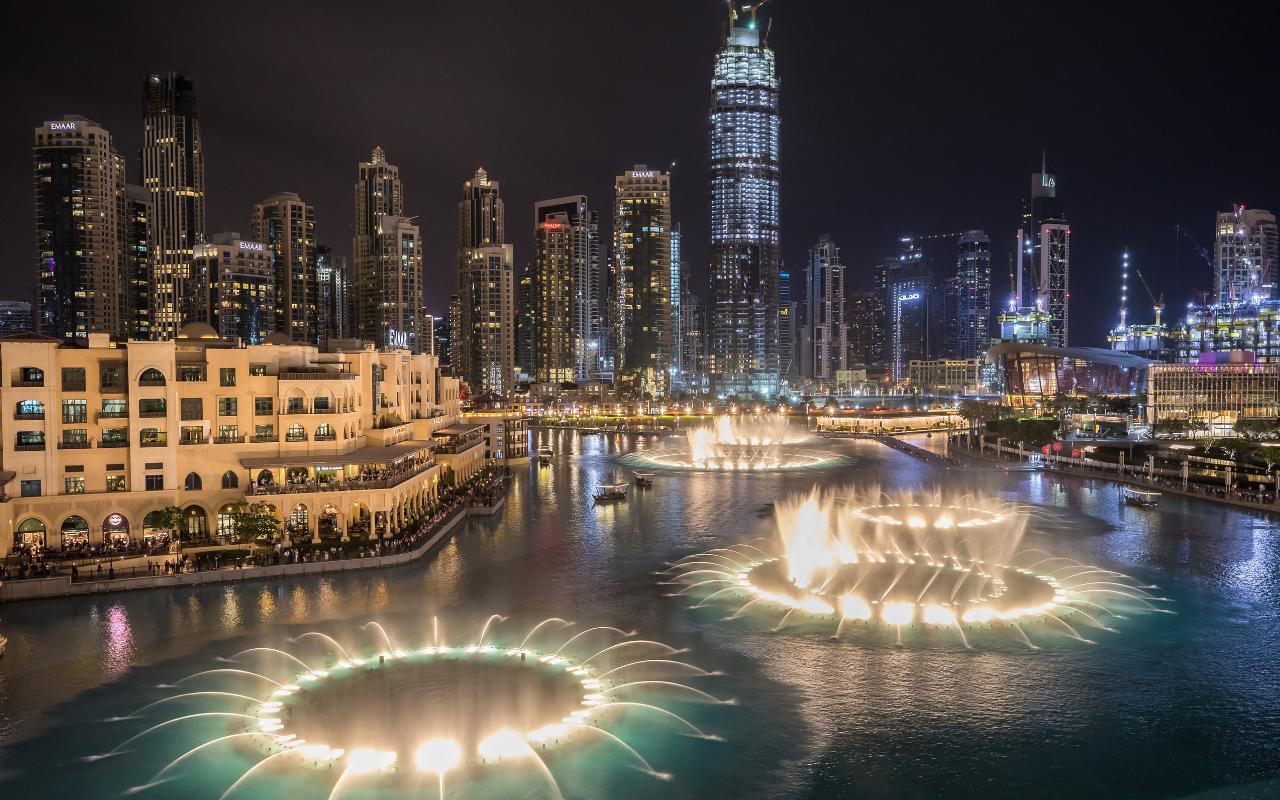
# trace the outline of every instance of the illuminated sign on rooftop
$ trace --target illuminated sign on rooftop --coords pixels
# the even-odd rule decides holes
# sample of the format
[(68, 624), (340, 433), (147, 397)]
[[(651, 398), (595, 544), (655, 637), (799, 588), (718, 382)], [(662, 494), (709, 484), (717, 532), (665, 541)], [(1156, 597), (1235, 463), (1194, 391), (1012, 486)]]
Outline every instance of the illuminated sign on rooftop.
[(50, 130), (76, 130), (76, 123), (72, 122), (50, 122)]

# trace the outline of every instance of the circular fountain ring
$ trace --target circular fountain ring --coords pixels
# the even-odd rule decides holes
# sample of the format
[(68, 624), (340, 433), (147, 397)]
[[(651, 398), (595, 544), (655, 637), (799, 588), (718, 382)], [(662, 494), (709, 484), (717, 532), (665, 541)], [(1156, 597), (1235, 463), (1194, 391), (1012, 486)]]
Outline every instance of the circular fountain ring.
[[(933, 624), (952, 624), (958, 621), (983, 622), (990, 619), (1040, 615), (1055, 605), (1060, 593), (1052, 579), (1001, 564), (975, 559), (967, 560), (922, 549), (903, 550), (897, 544), (878, 551), (858, 537), (859, 546), (839, 544), (820, 552), (802, 551), (755, 567), (743, 573), (745, 584), (765, 601), (820, 614), (839, 614), (842, 618), (861, 620), (878, 619), (893, 625), (918, 621)], [(886, 504), (850, 508), (855, 516), (884, 527), (901, 527), (928, 540), (928, 531), (959, 535), (966, 529), (997, 526), (1009, 518), (999, 512), (968, 507), (934, 505)]]
[(322, 750), (313, 761), (323, 763), (327, 755), (365, 751), (410, 757), (423, 742), (443, 740), (455, 742), (465, 759), (483, 750), (483, 739), (510, 729), (537, 741), (541, 737), (563, 740), (573, 736), (592, 708), (606, 703), (592, 669), (569, 664), (566, 658), (487, 646), (480, 648), (429, 648), (408, 652), (397, 651), (369, 659), (354, 659), (300, 675), (295, 683), (273, 693), (258, 709), (261, 731), (305, 742), (310, 750)]

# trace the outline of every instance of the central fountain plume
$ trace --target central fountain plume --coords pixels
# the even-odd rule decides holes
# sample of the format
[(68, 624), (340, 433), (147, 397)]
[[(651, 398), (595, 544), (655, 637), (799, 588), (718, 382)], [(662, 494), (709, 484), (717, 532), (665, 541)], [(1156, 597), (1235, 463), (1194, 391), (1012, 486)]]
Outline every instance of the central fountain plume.
[(835, 459), (826, 454), (798, 449), (792, 446), (803, 442), (808, 438), (803, 429), (791, 425), (784, 417), (772, 415), (731, 416), (726, 414), (716, 417), (712, 424), (688, 429), (685, 447), (678, 451), (663, 450), (640, 454), (640, 458), (648, 465), (698, 470), (733, 470), (740, 471), (792, 469), (822, 465)]
[(691, 556), (672, 566), (673, 582), (683, 586), (676, 594), (704, 591), (699, 607), (713, 600), (740, 599), (733, 617), (774, 608), (782, 613), (778, 629), (794, 616), (836, 620), (836, 636), (846, 624), (896, 626), (900, 640), (903, 625), (956, 629), (963, 638), (965, 629), (1048, 623), (1058, 632), (1088, 642), (1064, 617), (1071, 616), (1079, 624), (1111, 631), (1104, 618), (1120, 618), (1111, 608), (1122, 604), (1136, 611), (1164, 610), (1154, 606), (1159, 600), (1125, 576), (1022, 546), (1028, 513), (1010, 504), (983, 503), (968, 495), (954, 500), (903, 498), (883, 503), (853, 500), (839, 495), (823, 495), (816, 491), (781, 502), (777, 508), (778, 537)]

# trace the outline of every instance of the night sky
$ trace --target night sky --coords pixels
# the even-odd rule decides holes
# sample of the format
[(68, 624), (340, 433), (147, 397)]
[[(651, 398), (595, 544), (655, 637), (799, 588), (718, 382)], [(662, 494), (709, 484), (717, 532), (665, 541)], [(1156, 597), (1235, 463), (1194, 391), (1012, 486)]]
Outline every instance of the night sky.
[[(673, 219), (681, 224), (695, 291), (705, 296), (708, 257), (707, 126), (712, 61), (728, 16), (721, 0), (486, 2), (247, 4), (126, 3), (16, 5), (7, 12), (2, 84), (6, 112), (0, 134), (0, 236), (8, 245), (0, 262), (0, 298), (30, 299), (36, 275), (32, 207), (32, 129), (45, 120), (78, 113), (110, 129), (136, 183), (144, 74), (183, 69), (197, 78), (207, 175), (208, 229), (248, 232), (251, 205), (277, 191), (294, 191), (316, 207), (318, 242), (350, 255), (356, 165), (380, 144), (405, 181), (405, 212), (423, 227), (428, 309), (442, 315), (455, 288), (456, 207), (464, 183), (480, 165), (502, 186), (509, 238), (521, 266), (532, 254), (532, 203), (583, 192), (600, 213), (602, 238), (610, 238), (612, 177), (640, 162), (663, 170), (675, 161)], [(782, 245), (787, 265), (797, 271), (818, 234), (832, 234), (856, 283), (869, 287), (872, 264), (897, 252), (897, 238), (984, 228), (993, 239), (993, 306), (1008, 301), (1007, 265), (1021, 206), (1044, 149), (1072, 224), (1071, 345), (1105, 346), (1105, 331), (1117, 321), (1119, 255), (1124, 248), (1173, 310), (1213, 284), (1210, 270), (1186, 243), (1174, 249), (1178, 222), (1210, 247), (1214, 213), (1237, 203), (1280, 211), (1274, 30), (1262, 11), (1223, 6), (890, 3), (775, 0), (765, 7), (782, 83)], [(1134, 280), (1131, 321), (1150, 322), (1149, 302)], [(950, 239), (934, 246), (941, 278), (954, 273)]]

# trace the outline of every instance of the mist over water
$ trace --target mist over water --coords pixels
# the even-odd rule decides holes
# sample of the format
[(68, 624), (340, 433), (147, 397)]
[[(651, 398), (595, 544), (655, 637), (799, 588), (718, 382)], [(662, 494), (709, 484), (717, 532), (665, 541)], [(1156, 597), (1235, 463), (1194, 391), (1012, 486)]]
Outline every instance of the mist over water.
[[(577, 623), (572, 630), (607, 625), (690, 652), (676, 657), (715, 675), (695, 684), (736, 706), (675, 701), (667, 706), (724, 742), (675, 735), (632, 719), (611, 727), (670, 782), (642, 775), (622, 751), (599, 744), (601, 758), (548, 763), (566, 797), (772, 798), (777, 797), (1179, 797), (1243, 786), (1259, 796), (1280, 770), (1280, 675), (1273, 667), (1280, 640), (1280, 539), (1275, 521), (1193, 501), (1165, 497), (1155, 511), (1123, 506), (1114, 486), (1058, 476), (997, 474), (949, 475), (869, 442), (804, 442), (842, 460), (834, 466), (793, 472), (659, 471), (652, 489), (632, 492), (627, 502), (592, 508), (589, 490), (623, 468), (628, 458), (669, 447), (668, 441), (534, 431), (535, 446), (549, 440), (558, 456), (551, 465), (522, 467), (502, 515), (472, 520), (433, 558), (405, 568), (334, 576), (0, 605), (0, 628), (11, 640), (0, 666), (0, 788), (17, 796), (110, 797), (148, 780), (120, 756), (85, 762), (160, 719), (104, 722), (181, 691), (165, 687), (197, 671), (229, 666), (214, 660), (249, 647), (273, 647), (315, 629), (351, 645), (373, 646), (378, 632), (346, 633), (376, 619), (395, 642), (431, 643), (436, 615), (450, 644), (472, 643), (489, 614), (498, 613), (522, 633), (552, 615)], [(1034, 506), (1017, 544), (1124, 574), (1164, 598), (1174, 613), (1133, 614), (1087, 645), (1065, 634), (1031, 631), (1038, 651), (1012, 636), (989, 635), (971, 650), (947, 627), (902, 626), (902, 647), (891, 625), (871, 626), (833, 640), (831, 623), (792, 618), (781, 631), (748, 616), (726, 621), (726, 608), (673, 593), (658, 574), (685, 557), (775, 535), (776, 503), (807, 496), (815, 484), (832, 494), (851, 485), (924, 498), (973, 496)], [(489, 774), (472, 788), (485, 796), (542, 796), (538, 776), (528, 770)], [(209, 738), (212, 727), (197, 719), (189, 730), (178, 723), (161, 744), (177, 756)], [(290, 796), (327, 798), (332, 776), (296, 782)], [(137, 792), (139, 796), (197, 796), (174, 782)], [(469, 796), (459, 784), (448, 796)], [(429, 781), (420, 796), (436, 796)]]

